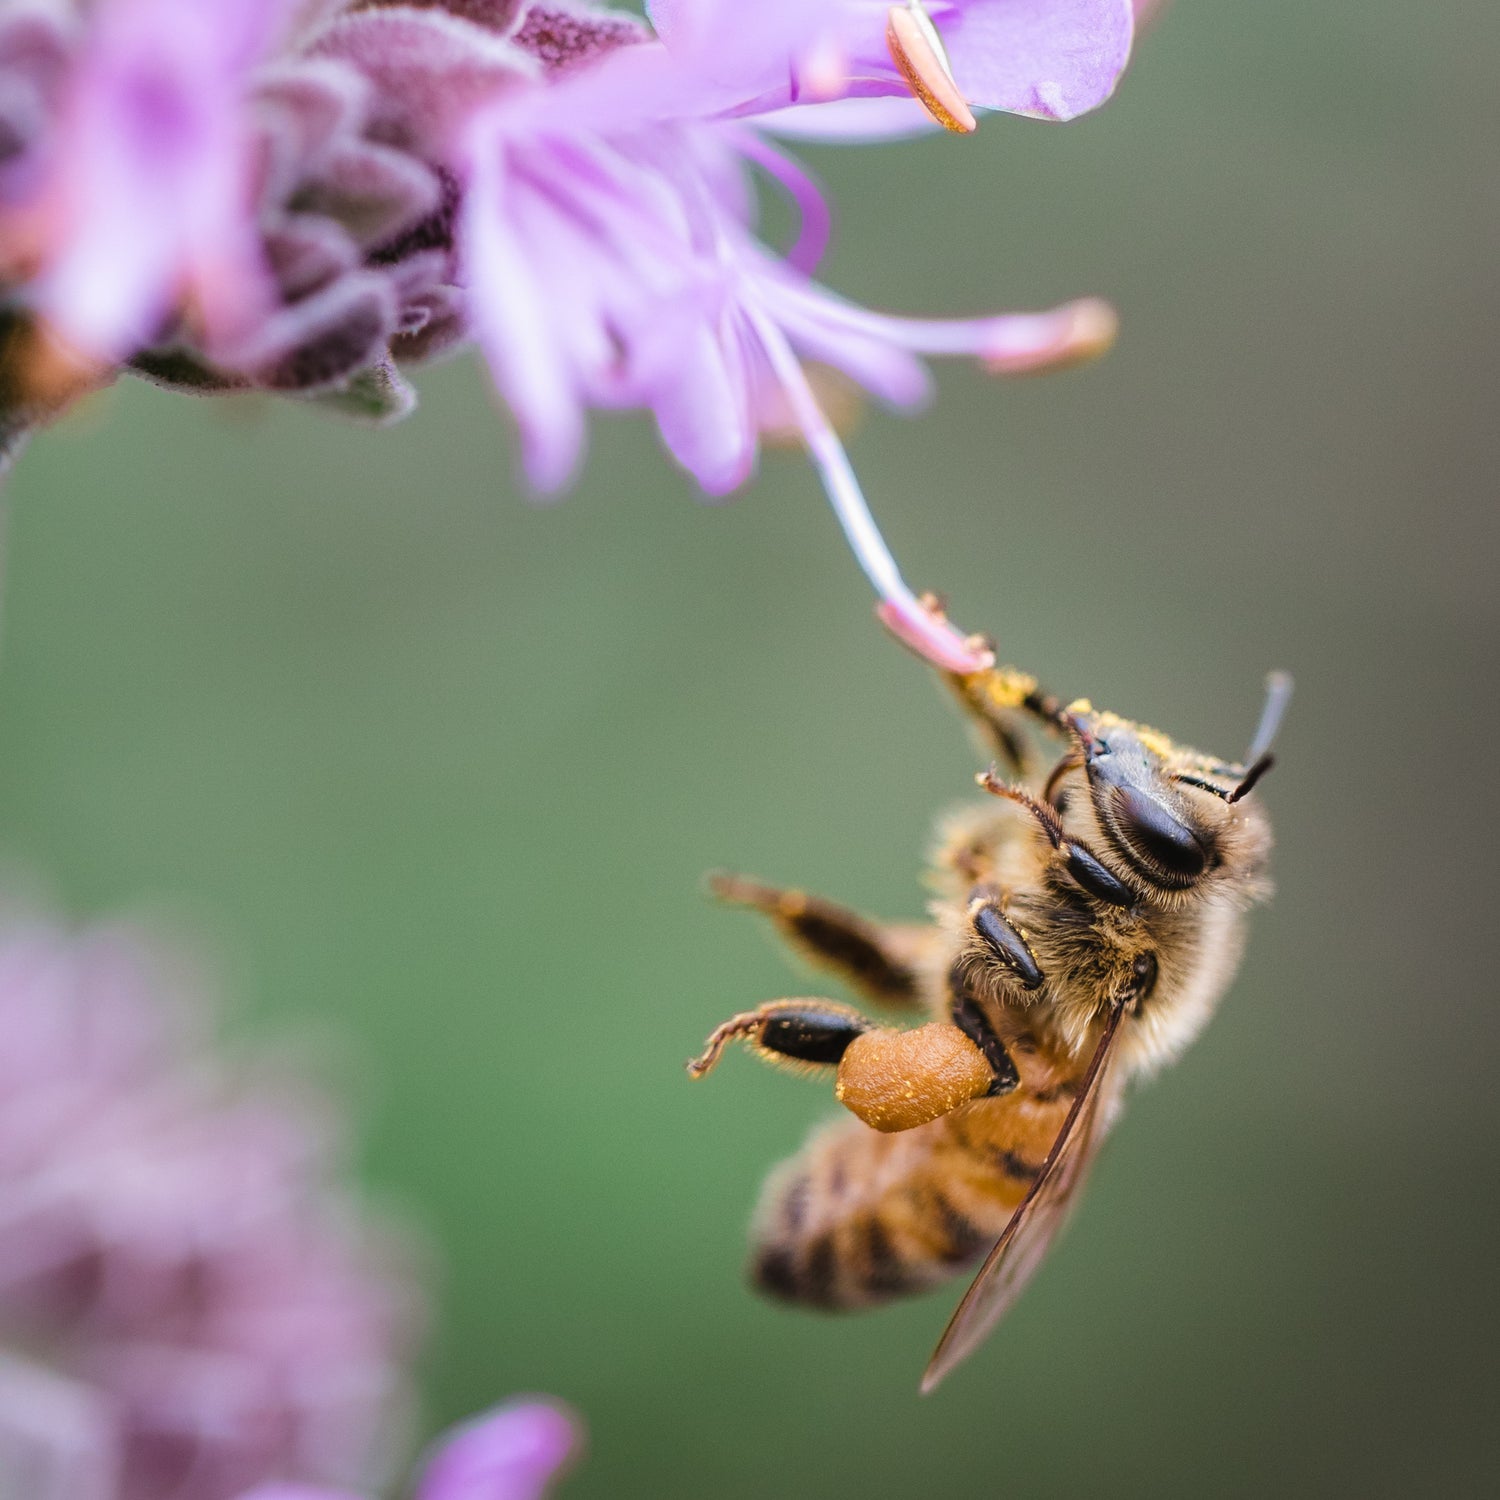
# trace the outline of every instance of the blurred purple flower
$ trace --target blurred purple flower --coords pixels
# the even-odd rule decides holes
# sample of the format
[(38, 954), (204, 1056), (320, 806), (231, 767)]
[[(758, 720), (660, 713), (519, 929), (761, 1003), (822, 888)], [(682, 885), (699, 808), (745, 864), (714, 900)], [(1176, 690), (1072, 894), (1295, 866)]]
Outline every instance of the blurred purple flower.
[[(439, 1442), (426, 1463), (414, 1493), (414, 1500), (541, 1500), (562, 1468), (575, 1456), (582, 1439), (575, 1417), (551, 1400), (531, 1398), (508, 1403), (453, 1430)], [(367, 1500), (353, 1493), (299, 1485), (271, 1484), (246, 1493), (240, 1500)]]
[(357, 1485), (381, 1478), (408, 1399), (401, 1370), (418, 1310), (393, 1244), (361, 1224), (335, 1176), (328, 1105), (304, 1086), (221, 1067), (168, 982), (160, 957), (126, 929), (70, 934), (49, 923), (8, 915), (0, 924), (0, 1284), (0, 1493), (32, 1500), (226, 1500), (247, 1486), (271, 1478)]
[(253, 224), (251, 147), (244, 108), (252, 70), (265, 57), (287, 8), (276, 0), (100, 0), (92, 10), (68, 86), (52, 157), (55, 170), (38, 208), (42, 269), (31, 298), (54, 332), (79, 356), (109, 365), (151, 339), (170, 308), (187, 303), (210, 351), (229, 350), (244, 335), (267, 300), (264, 266)]
[[(945, 321), (908, 319), (863, 310), (810, 280), (825, 238), (829, 214), (807, 175), (744, 122), (641, 118), (643, 112), (674, 110), (691, 97), (695, 79), (657, 45), (627, 48), (530, 99), (523, 95), (483, 115), (471, 130), (462, 224), (464, 263), (477, 330), (499, 387), (518, 420), (527, 474), (542, 491), (565, 486), (579, 463), (588, 406), (650, 408), (668, 449), (710, 495), (730, 492), (750, 477), (762, 427), (789, 412), (807, 447), (854, 551), (885, 604), (947, 667), (972, 671), (983, 655), (918, 604), (880, 538), (839, 438), (820, 407), (802, 360), (835, 367), (878, 398), (898, 406), (918, 406), (930, 392), (924, 356), (967, 355), (998, 371), (1030, 369), (1098, 353), (1114, 336), (1113, 314), (1096, 302), (1073, 303), (1050, 314)], [(754, 237), (753, 165), (785, 186), (803, 213), (803, 234), (783, 260)]]

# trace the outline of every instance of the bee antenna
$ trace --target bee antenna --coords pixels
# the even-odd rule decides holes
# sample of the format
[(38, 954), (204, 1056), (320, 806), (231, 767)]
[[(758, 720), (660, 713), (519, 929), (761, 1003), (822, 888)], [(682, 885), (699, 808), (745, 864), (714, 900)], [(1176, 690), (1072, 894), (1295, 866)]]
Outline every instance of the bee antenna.
[[(1251, 769), (1244, 781), (1250, 781), (1253, 773), (1256, 780), (1269, 766), (1269, 750), (1279, 730), (1293, 693), (1293, 677), (1286, 671), (1274, 671), (1267, 675), (1265, 698), (1259, 722), (1244, 761)], [(1250, 789), (1242, 782), (1233, 801)]]
[(1249, 793), (1264, 775), (1268, 771), (1275, 765), (1275, 757), (1268, 751), (1262, 755), (1251, 765), (1237, 785), (1229, 792), (1223, 795), (1225, 801), (1230, 804), (1236, 803)]
[(1060, 847), (1063, 836), (1062, 821), (1055, 808), (1047, 804), (1038, 802), (1030, 793), (1019, 787), (1000, 781), (996, 773), (996, 768), (992, 765), (990, 769), (978, 775), (975, 780), (984, 789), (994, 795), (1011, 801), (1022, 807), (1036, 819), (1054, 847)]

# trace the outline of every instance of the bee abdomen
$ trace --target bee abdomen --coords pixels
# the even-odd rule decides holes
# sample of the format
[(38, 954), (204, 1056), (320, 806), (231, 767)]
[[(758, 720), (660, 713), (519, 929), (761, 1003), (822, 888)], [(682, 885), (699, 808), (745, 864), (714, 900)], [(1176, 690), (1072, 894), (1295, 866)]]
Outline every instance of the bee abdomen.
[(877, 1215), (866, 1212), (804, 1241), (767, 1241), (757, 1247), (750, 1271), (756, 1289), (777, 1299), (833, 1310), (868, 1306), (922, 1290), (945, 1277), (952, 1269), (969, 1261), (987, 1242), (976, 1234), (954, 1245), (947, 1256), (936, 1259), (925, 1250), (915, 1255), (891, 1235)]
[(962, 1182), (947, 1182), (930, 1141), (916, 1130), (901, 1137), (884, 1136), (852, 1121), (821, 1134), (769, 1180), (757, 1220), (749, 1272), (756, 1289), (775, 1299), (832, 1310), (863, 1307), (926, 1290), (973, 1262), (994, 1242), (1025, 1185), (1018, 1182), (1010, 1191), (974, 1193)]

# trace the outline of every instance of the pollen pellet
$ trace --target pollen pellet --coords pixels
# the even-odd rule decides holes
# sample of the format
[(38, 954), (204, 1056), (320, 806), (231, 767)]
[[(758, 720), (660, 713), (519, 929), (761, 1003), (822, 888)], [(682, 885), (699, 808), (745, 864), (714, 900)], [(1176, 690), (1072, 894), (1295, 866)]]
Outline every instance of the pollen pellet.
[(883, 1132), (901, 1131), (932, 1120), (987, 1092), (994, 1076), (982, 1053), (964, 1033), (947, 1023), (932, 1023), (910, 1031), (878, 1030), (860, 1035), (850, 1044), (839, 1066), (835, 1097), (868, 1125)]

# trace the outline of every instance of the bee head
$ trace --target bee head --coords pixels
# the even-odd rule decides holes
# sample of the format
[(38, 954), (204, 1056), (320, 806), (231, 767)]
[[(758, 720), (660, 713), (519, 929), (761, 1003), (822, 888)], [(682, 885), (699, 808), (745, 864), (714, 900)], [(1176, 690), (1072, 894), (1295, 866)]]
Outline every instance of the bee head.
[(1290, 679), (1278, 674), (1270, 682), (1265, 712), (1245, 764), (1230, 765), (1180, 747), (1157, 732), (1081, 703), (1069, 709), (1066, 721), (1076, 743), (1076, 760), (1086, 775), (1092, 808), (1107, 846), (1141, 882), (1162, 892), (1185, 892), (1221, 869), (1239, 871), (1258, 864), (1265, 841), (1260, 813), (1240, 805), (1272, 763), (1268, 748), (1290, 693)]
[(1195, 884), (1218, 860), (1217, 829), (1173, 786), (1168, 764), (1172, 747), (1129, 721), (1078, 706), (1068, 716), (1099, 828), (1110, 850), (1146, 885), (1167, 890), (1183, 890)]

